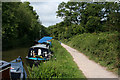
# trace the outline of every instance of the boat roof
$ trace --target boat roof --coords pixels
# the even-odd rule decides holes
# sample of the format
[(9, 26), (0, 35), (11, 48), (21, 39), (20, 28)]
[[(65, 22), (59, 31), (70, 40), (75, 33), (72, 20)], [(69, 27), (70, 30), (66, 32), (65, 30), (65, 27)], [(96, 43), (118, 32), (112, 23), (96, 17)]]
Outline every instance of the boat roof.
[(19, 73), (23, 72), (23, 67), (21, 63), (19, 62), (15, 63), (11, 63), (11, 68), (13, 69), (9, 70), (12, 72)]
[(23, 72), (23, 67), (22, 60), (19, 58), (16, 59), (10, 62), (11, 64), (11, 68), (10, 72), (20, 73)]
[(39, 43), (47, 42), (47, 41), (52, 39), (54, 37), (45, 37), (41, 38), (38, 42)]
[(11, 66), (11, 64), (5, 61), (1, 60), (0, 61), (0, 72), (6, 69)]
[(37, 44), (31, 47), (32, 48), (42, 48), (49, 49), (49, 45), (47, 48), (46, 45), (47, 44)]

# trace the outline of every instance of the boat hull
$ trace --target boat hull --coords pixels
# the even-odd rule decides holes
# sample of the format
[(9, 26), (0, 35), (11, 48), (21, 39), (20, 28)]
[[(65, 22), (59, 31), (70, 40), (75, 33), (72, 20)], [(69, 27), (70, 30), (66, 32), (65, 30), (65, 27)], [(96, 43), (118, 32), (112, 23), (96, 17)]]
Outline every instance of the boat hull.
[(37, 65), (41, 63), (49, 60), (49, 58), (35, 58), (26, 56), (27, 63), (29, 63), (29, 64), (32, 68), (33, 64), (37, 66)]
[(18, 58), (10, 62), (11, 66), (11, 70), (10, 71), (11, 75), (11, 79), (26, 79), (27, 78), (27, 74), (23, 66), (22, 58), (20, 57), (18, 57)]
[(10, 73), (9, 75), (10, 71), (11, 64), (5, 61), (1, 60), (0, 61), (0, 80), (10, 80)]

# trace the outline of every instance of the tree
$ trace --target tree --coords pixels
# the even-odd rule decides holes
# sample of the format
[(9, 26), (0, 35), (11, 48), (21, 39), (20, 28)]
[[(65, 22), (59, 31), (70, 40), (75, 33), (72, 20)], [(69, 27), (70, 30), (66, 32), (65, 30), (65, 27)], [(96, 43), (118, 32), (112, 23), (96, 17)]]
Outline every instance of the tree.
[(106, 3), (105, 10), (106, 15), (107, 13), (106, 17), (107, 15), (106, 20), (106, 22), (105, 27), (106, 25), (105, 29), (108, 31), (120, 31), (120, 26), (119, 28), (120, 22), (120, 5), (116, 3)]
[(56, 11), (58, 17), (59, 17), (63, 18), (66, 23), (68, 23), (69, 26), (71, 23), (76, 24), (80, 24), (81, 18), (81, 14), (84, 9), (85, 9), (87, 3), (83, 2), (84, 3), (76, 2), (67, 2), (69, 3), (61, 2), (63, 3), (59, 4), (58, 9), (58, 11)]
[(61, 22), (56, 24), (57, 25), (50, 26), (49, 28), (51, 36), (53, 36), (57, 38), (58, 39), (65, 39), (63, 38), (67, 39), (74, 35), (79, 34), (81, 34), (85, 32), (88, 33), (101, 32), (111, 30), (119, 31), (120, 29), (119, 24), (120, 26), (120, 5), (116, 4), (112, 2), (66, 2), (68, 3), (63, 2), (61, 3), (60, 3), (58, 7), (58, 11), (56, 11), (58, 17), (61, 17), (64, 21)]
[[(20, 46), (21, 45), (29, 43), (34, 40), (40, 38), (40, 32), (38, 31), (42, 30), (41, 31), (42, 36), (47, 35), (47, 32), (45, 27), (43, 26), (38, 18), (39, 17), (36, 12), (35, 10), (34, 12), (32, 5), (31, 7), (29, 2), (23, 2), (25, 3), (19, 2), (3, 2), (2, 7), (2, 39), (4, 46), (3, 44), (3, 48), (6, 44), (9, 48), (14, 47), (15, 47), (14, 44), (16, 45), (17, 44)], [(11, 46), (8, 46), (8, 42), (9, 44)]]
[(17, 29), (16, 29), (18, 26), (17, 21), (17, 17), (16, 19), (15, 14), (17, 11), (18, 7), (20, 3), (13, 3), (15, 2), (7, 3), (6, 2), (4, 3), (3, 1), (2, 6), (2, 34), (3, 40), (13, 39), (17, 37), (16, 33)]

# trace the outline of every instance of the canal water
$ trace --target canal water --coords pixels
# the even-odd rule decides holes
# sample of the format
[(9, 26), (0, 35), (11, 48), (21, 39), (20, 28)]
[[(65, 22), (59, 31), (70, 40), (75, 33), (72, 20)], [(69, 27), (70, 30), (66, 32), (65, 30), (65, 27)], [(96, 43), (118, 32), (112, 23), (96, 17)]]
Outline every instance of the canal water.
[(24, 62), (24, 67), (27, 73), (28, 73), (27, 68), (27, 64), (28, 64), (25, 58), (28, 54), (29, 47), (27, 48), (18, 48), (6, 51), (3, 51), (2, 54), (2, 60), (9, 62), (15, 59), (19, 56), (23, 57), (22, 58), (23, 64)]

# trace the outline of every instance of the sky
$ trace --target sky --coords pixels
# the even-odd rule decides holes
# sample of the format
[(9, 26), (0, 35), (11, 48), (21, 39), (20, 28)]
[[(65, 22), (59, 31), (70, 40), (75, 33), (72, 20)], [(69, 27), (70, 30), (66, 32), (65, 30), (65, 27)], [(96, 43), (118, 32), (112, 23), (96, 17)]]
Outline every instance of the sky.
[[(32, 4), (29, 5), (33, 6), (33, 8), (37, 13), (39, 16), (39, 18), (42, 23), (42, 25), (46, 26), (44, 27), (50, 27), (48, 26), (55, 25), (57, 23), (61, 22), (63, 20), (59, 17), (57, 18), (56, 14), (57, 16), (56, 12), (59, 4), (64, 1), (64, 2), (68, 2), (70, 0), (21, 0), (22, 2), (27, 1), (28, 1)], [(109, 1), (111, 0), (107, 0)]]
[(58, 6), (62, 1), (66, 2), (70, 0), (42, 0), (36, 1), (38, 0), (34, 1), (36, 0), (32, 1), (34, 0), (21, 0), (22, 2), (27, 1), (29, 1), (31, 6), (33, 6), (33, 8), (37, 13), (39, 16), (39, 18), (42, 23), (42, 25), (46, 26), (44, 27), (50, 27), (48, 26), (55, 25), (57, 23), (61, 22), (62, 20), (59, 16), (58, 19), (56, 15), (58, 15), (56, 13)]

